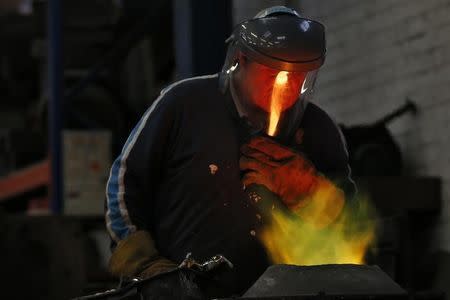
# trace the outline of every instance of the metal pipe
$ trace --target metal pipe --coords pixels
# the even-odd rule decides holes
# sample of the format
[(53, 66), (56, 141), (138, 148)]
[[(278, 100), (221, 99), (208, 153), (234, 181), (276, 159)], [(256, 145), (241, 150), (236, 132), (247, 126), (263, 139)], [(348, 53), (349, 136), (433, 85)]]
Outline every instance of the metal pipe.
[(375, 122), (374, 121), (375, 126), (384, 126), (391, 122), (393, 120), (397, 118), (407, 112), (411, 112), (415, 115), (418, 111), (417, 105), (411, 100), (407, 97), (406, 102), (406, 103), (392, 112), (380, 119)]

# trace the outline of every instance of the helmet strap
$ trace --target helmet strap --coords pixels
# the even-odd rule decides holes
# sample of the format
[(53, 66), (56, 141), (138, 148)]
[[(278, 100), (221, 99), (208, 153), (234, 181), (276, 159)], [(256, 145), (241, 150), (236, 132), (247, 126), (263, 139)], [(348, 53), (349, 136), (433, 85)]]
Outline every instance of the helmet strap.
[[(243, 117), (244, 115), (244, 111), (241, 104), (239, 100), (239, 96), (233, 81), (232, 74), (233, 71), (231, 71), (229, 77), (229, 87), (231, 95), (237, 111), (240, 117)], [(236, 70), (237, 66), (238, 66), (238, 62), (237, 61), (235, 65), (236, 67), (234, 70)]]

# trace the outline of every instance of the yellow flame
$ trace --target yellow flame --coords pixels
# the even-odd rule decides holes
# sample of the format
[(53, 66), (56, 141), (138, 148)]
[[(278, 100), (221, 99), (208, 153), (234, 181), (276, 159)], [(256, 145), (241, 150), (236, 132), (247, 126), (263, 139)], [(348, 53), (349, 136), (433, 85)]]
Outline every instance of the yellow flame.
[(275, 81), (272, 93), (271, 100), (271, 105), (270, 114), (269, 125), (267, 133), (270, 136), (274, 136), (276, 132), (277, 126), (280, 118), (282, 107), (281, 103), (283, 91), (288, 80), (288, 72), (284, 71), (280, 71), (277, 75)]
[(325, 228), (319, 229), (309, 222), (305, 222), (280, 210), (274, 210), (272, 213), (272, 220), (270, 224), (263, 229), (260, 238), (274, 263), (302, 265), (339, 264), (363, 264), (366, 252), (375, 239), (375, 222), (371, 216), (373, 211), (367, 199), (360, 199), (360, 204), (358, 208), (345, 208), (338, 221), (331, 226)]

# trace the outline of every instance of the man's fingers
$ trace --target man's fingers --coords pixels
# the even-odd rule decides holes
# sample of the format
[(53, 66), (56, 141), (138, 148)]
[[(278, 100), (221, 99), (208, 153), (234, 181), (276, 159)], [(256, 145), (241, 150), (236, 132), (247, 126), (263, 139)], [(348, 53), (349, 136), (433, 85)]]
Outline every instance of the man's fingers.
[(242, 155), (239, 162), (240, 168), (242, 171), (251, 170), (261, 172), (265, 172), (270, 166), (259, 160), (255, 159), (251, 157), (243, 156)]
[(265, 154), (274, 160), (284, 160), (291, 157), (296, 154), (292, 150), (286, 147), (279, 144), (271, 139), (264, 137), (256, 137), (252, 139), (248, 142), (248, 147), (261, 152)]
[(275, 161), (269, 156), (257, 150), (251, 148), (247, 145), (243, 145), (241, 148), (241, 153), (245, 156), (259, 161), (263, 163), (264, 164), (274, 167), (276, 167), (280, 165), (280, 163)]
[(245, 174), (242, 179), (242, 182), (245, 187), (247, 187), (253, 184), (263, 185), (264, 186), (270, 190), (271, 186), (271, 185), (266, 176), (263, 176), (261, 173), (257, 172), (249, 172)]
[(257, 172), (248, 172), (243, 176), (242, 181), (243, 185), (246, 187), (250, 186), (252, 184), (260, 184), (260, 176), (258, 176)]

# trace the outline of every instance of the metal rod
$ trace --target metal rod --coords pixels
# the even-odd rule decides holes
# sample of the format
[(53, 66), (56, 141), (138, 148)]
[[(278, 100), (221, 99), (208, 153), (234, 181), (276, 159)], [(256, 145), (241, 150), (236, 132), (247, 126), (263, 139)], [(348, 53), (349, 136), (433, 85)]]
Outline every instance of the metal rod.
[(407, 97), (406, 102), (406, 103), (394, 111), (385, 116), (374, 123), (376, 127), (377, 126), (384, 126), (393, 120), (399, 117), (407, 112), (411, 112), (414, 114), (418, 113), (417, 112), (417, 107), (415, 103), (409, 99)]
[(193, 76), (194, 72), (192, 46), (193, 48), (192, 27), (192, 1), (178, 0), (172, 0), (173, 14), (173, 31), (175, 47), (176, 75), (176, 79), (178, 80)]
[(48, 0), (48, 34), (49, 46), (48, 50), (49, 98), (48, 128), (49, 132), (49, 154), (51, 166), (50, 170), (51, 174), (50, 188), (51, 210), (54, 214), (61, 214), (63, 207), (63, 175), (62, 152), (62, 111), (61, 102), (63, 94), (63, 74), (61, 32), (62, 25), (61, 20), (61, 0)]

